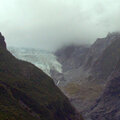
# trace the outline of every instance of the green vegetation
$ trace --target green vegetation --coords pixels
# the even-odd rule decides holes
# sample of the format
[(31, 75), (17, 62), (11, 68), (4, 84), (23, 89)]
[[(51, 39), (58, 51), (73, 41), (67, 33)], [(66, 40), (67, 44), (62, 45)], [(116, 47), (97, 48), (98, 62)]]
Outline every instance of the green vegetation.
[(73, 107), (71, 105), (68, 100), (62, 93), (55, 85), (52, 79), (35, 66), (29, 63), (19, 60), (18, 60), (13, 56), (7, 50), (0, 48), (0, 120), (38, 120), (36, 119), (45, 120), (71, 120), (75, 119), (75, 111)]

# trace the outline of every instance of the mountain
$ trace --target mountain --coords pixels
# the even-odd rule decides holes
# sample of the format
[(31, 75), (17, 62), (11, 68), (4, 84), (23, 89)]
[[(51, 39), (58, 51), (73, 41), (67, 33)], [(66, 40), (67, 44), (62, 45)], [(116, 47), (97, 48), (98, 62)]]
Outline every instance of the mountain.
[(82, 64), (84, 60), (86, 54), (88, 50), (88, 47), (90, 46), (86, 45), (73, 45), (75, 44), (69, 46), (65, 46), (55, 52), (55, 54), (59, 63), (63, 66), (61, 67), (62, 69), (61, 73), (54, 70), (52, 70), (50, 71), (51, 75), (51, 76), (54, 80), (56, 84), (60, 87), (61, 86), (63, 87), (64, 86), (68, 83), (74, 81), (72, 80), (76, 80), (76, 81), (78, 80), (73, 78), (76, 77), (76, 79), (79, 74), (76, 71), (77, 67), (79, 70), (79, 68)]
[[(104, 90), (106, 85), (109, 78), (113, 72), (120, 58), (120, 52), (119, 48), (120, 44), (120, 33), (118, 32), (113, 32), (115, 33), (110, 33), (104, 38), (100, 38), (95, 41), (91, 46), (86, 47), (86, 49), (82, 49), (82, 56), (81, 56), (81, 52), (77, 50), (78, 51), (73, 50), (79, 48), (81, 51), (81, 46), (74, 46), (74, 49), (70, 47), (63, 48), (60, 50), (58, 50), (56, 55), (59, 61), (63, 61), (59, 63), (61, 63), (63, 67), (62, 68), (64, 72), (63, 72), (59, 74), (54, 71), (54, 73), (52, 70), (52, 77), (54, 80), (59, 82), (58, 86), (62, 89), (63, 92), (67, 95), (71, 102), (79, 112), (83, 113), (86, 116), (89, 111), (94, 104), (95, 104), (97, 99), (101, 96)], [(78, 56), (81, 57), (77, 62), (79, 63), (76, 62), (75, 58), (78, 58)], [(71, 66), (70, 62), (72, 63), (77, 63), (76, 66), (73, 64)], [(72, 55), (74, 52), (74, 57)], [(70, 67), (73, 65), (75, 67)], [(73, 57), (69, 57), (69, 56), (71, 56)]]
[(99, 58), (94, 64), (93, 66), (93, 70), (92, 71), (95, 76), (100, 79), (107, 79), (107, 78), (112, 72), (115, 68), (117, 63), (118, 63), (118, 62), (120, 58), (120, 34), (116, 35), (114, 33), (113, 37), (114, 35), (114, 42), (107, 47)]
[[(33, 65), (33, 64), (20, 60), (16, 59), (6, 48), (6, 44), (5, 43), (4, 38), (1, 34), (0, 37), (0, 116), (1, 120), (77, 120), (76, 116), (76, 112), (74, 108), (71, 105), (69, 101), (66, 96), (64, 96), (62, 92), (56, 87), (52, 79), (48, 76), (41, 70)], [(79, 116), (79, 119), (82, 120), (81, 116)]]
[[(105, 77), (106, 79), (108, 75), (104, 76), (103, 74), (102, 76), (102, 73), (105, 74), (105, 71), (109, 74), (107, 70), (101, 67), (104, 66), (103, 62), (104, 60), (107, 55), (103, 55), (103, 54), (107, 54), (106, 51), (108, 50), (106, 50), (115, 40), (119, 39), (120, 35), (120, 33), (116, 33), (117, 32), (113, 33), (109, 33), (105, 38), (98, 38), (91, 46), (89, 45), (74, 45), (66, 46), (56, 51), (55, 54), (57, 56), (57, 60), (61, 63), (62, 67), (62, 74), (57, 73), (59, 72), (51, 71), (51, 75), (54, 80), (55, 78), (55, 81), (60, 81), (59, 85), (61, 86), (61, 85), (63, 86), (70, 82), (80, 81), (82, 82), (89, 81), (93, 80), (97, 82), (101, 82), (99, 80), (103, 81), (102, 82), (102, 85), (105, 81)], [(108, 61), (106, 60), (105, 60), (106, 62)], [(103, 61), (101, 61), (102, 59)], [(101, 70), (101, 73), (100, 72)], [(104, 80), (103, 78), (104, 77)]]
[(99, 60), (99, 58), (107, 47), (114, 41), (116, 40), (116, 38), (120, 36), (120, 34), (116, 32), (112, 33), (110, 33), (104, 38), (99, 38), (93, 43), (89, 49), (89, 50), (86, 56), (84, 64), (84, 67), (87, 69), (91, 68), (96, 61), (98, 58)]
[(104, 91), (103, 95), (98, 99), (96, 103), (91, 110), (90, 115), (90, 116), (92, 120), (97, 120), (95, 119), (100, 120), (120, 120), (120, 99), (119, 101), (120, 97), (120, 76), (116, 78), (115, 78), (108, 82), (108, 83), (105, 90)]
[[(39, 50), (28, 49), (24, 48), (20, 49), (14, 48), (8, 48), (17, 58), (28, 61), (34, 64), (40, 68), (53, 78), (55, 83), (64, 93), (69, 99), (72, 104), (79, 112), (83, 114), (86, 120), (119, 120), (120, 118), (119, 114), (120, 112), (119, 94), (120, 68), (120, 33), (113, 32), (115, 33), (110, 33), (104, 38), (99, 38), (91, 45), (72, 45), (63, 47), (55, 52), (54, 56), (51, 53)], [(35, 100), (36, 105), (40, 102), (33, 98), (45, 99), (39, 103), (43, 103), (46, 99), (45, 106), (50, 105), (50, 106), (56, 106), (54, 110), (50, 108), (51, 109), (46, 111), (55, 111), (59, 104), (58, 103), (64, 104), (64, 100), (71, 106), (68, 100), (59, 90), (52, 81), (53, 86), (55, 87), (54, 90), (50, 88), (51, 82), (49, 83), (46, 79), (51, 78), (47, 77), (49, 76), (40, 78), (39, 77), (36, 69), (36, 72), (33, 72), (35, 67), (28, 67), (30, 64), (27, 66), (28, 63), (20, 60), (13, 60), (9, 60), (8, 56), (12, 56), (6, 49), (6, 44), (3, 45), (3, 37), (1, 47), (4, 52), (6, 51), (11, 55), (7, 55), (6, 60), (3, 60), (3, 56), (0, 58), (2, 62), (1, 63), (3, 66), (6, 65), (5, 70), (0, 70), (5, 72), (8, 68), (10, 69), (7, 73), (13, 74), (17, 74), (18, 80), (23, 82), (16, 82), (16, 80), (12, 83), (11, 81), (5, 80), (7, 82), (3, 83), (1, 79), (1, 92), (5, 86), (5, 91), (11, 91), (7, 93), (9, 97), (12, 93), (12, 98), (14, 98), (13, 91), (9, 88), (14, 86), (18, 91), (22, 91), (25, 95), (30, 97), (30, 99)], [(35, 110), (32, 110), (32, 116), (35, 118), (35, 116), (39, 117), (39, 113), (36, 114)], [(34, 80), (38, 84), (39, 79), (44, 83), (37, 85), (33, 82)], [(27, 110), (23, 115), (30, 116), (30, 112)], [(76, 116), (75, 112), (67, 116), (73, 116)], [(66, 110), (61, 113), (62, 114), (66, 113), (65, 118), (67, 115)], [(58, 98), (57, 95), (61, 98), (55, 100), (53, 99)], [(32, 88), (32, 92), (27, 91)], [(39, 95), (37, 95), (36, 91), (39, 91)], [(14, 101), (11, 97), (9, 101)], [(40, 94), (43, 97), (38, 98)], [(33, 91), (32, 85), (35, 86)], [(22, 101), (22, 105), (26, 108)], [(62, 112), (65, 108), (61, 108)], [(41, 70), (41, 75), (44, 74)], [(32, 80), (32, 83), (27, 82)], [(13, 69), (13, 67), (20, 66)], [(4, 98), (8, 100), (6, 96)], [(12, 102), (13, 105), (16, 102)], [(52, 113), (50, 116), (54, 116)], [(43, 117), (43, 119), (49, 119)], [(19, 106), (18, 102), (16, 105)], [(10, 62), (8, 64), (8, 59)], [(20, 61), (16, 63), (15, 61)], [(69, 109), (74, 109), (73, 107)], [(69, 117), (65, 119), (70, 119)], [(11, 61), (14, 61), (13, 64)], [(45, 81), (42, 79), (45, 78)], [(29, 76), (29, 72), (31, 73)], [(7, 79), (11, 77), (5, 78)], [(52, 93), (50, 97), (50, 93)], [(52, 105), (50, 101), (52, 101)], [(31, 111), (31, 109), (27, 108)], [(22, 108), (22, 112), (24, 111)], [(21, 100), (20, 103), (21, 106)], [(32, 73), (32, 78), (31, 76)], [(4, 96), (4, 91), (3, 94)]]
[[(92, 120), (110, 120), (119, 120), (120, 118), (120, 100), (119, 102), (120, 96), (120, 65), (120, 55), (119, 57), (120, 51), (120, 38), (117, 38), (106, 50), (104, 54), (107, 56), (103, 59), (105, 64), (104, 68), (106, 71), (105, 73), (109, 74), (109, 76), (107, 80), (107, 85), (106, 83), (105, 89), (103, 93), (91, 109), (90, 113), (89, 113)], [(104, 61), (108, 60), (108, 62), (106, 62)]]
[(71, 69), (78, 68), (83, 64), (86, 54), (87, 53), (89, 49), (88, 50), (89, 46), (87, 45), (76, 45), (72, 44), (74, 45), (65, 46), (62, 48), (56, 51), (55, 54), (57, 56), (58, 60), (62, 65), (63, 72), (65, 72)]

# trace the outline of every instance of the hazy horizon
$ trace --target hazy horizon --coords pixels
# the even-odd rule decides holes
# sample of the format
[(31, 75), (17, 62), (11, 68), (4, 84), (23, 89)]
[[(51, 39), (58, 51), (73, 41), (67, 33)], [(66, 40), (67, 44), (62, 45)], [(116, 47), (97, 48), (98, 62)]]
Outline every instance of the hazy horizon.
[(98, 38), (104, 37), (109, 33), (107, 32), (112, 32), (119, 31), (120, 29), (119, 17), (120, 17), (119, 13), (120, 9), (120, 1), (118, 0), (83, 0), (59, 0), (61, 1), (55, 0), (35, 0), (37, 1), (31, 0), (3, 0), (5, 1), (1, 1), (0, 8), (0, 13), (1, 17), (0, 22), (0, 26), (2, 34), (5, 36), (6, 40), (8, 46), (23, 47), (37, 48), (49, 50), (53, 50), (65, 44), (70, 44), (74, 43), (75, 44), (86, 43), (91, 44)]

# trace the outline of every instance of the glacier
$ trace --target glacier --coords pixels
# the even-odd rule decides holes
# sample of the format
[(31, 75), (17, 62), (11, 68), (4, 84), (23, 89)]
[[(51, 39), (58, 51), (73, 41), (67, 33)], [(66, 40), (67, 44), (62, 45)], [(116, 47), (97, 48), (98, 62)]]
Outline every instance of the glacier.
[(12, 47), (8, 47), (8, 50), (17, 58), (21, 60), (24, 60), (29, 62), (40, 68), (42, 70), (48, 75), (51, 76), (50, 74), (50, 70), (54, 70), (60, 73), (62, 73), (62, 65), (57, 61), (56, 57), (53, 52), (52, 52), (45, 50), (36, 49), (30, 48), (22, 48)]

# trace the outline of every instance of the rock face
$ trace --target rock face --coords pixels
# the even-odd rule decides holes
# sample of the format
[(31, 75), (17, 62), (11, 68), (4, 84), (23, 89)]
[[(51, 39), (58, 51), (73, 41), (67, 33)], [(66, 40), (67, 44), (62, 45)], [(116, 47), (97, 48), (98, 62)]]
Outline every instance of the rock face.
[[(120, 71), (119, 72), (119, 76), (118, 73), (118, 68), (117, 70), (115, 70), (113, 74), (115, 75), (113, 76), (112, 74), (112, 77), (114, 78), (110, 79), (109, 80), (104, 91), (102, 95), (97, 101), (96, 103), (92, 108), (90, 112), (90, 118), (93, 120), (97, 120), (95, 119), (100, 120), (120, 120)], [(120, 62), (119, 65), (120, 66)], [(120, 68), (119, 69), (120, 70)]]
[[(67, 46), (62, 48), (55, 52), (55, 56), (56, 55), (58, 60), (62, 65), (62, 73), (59, 73), (56, 71), (51, 70), (51, 75), (55, 82), (58, 86), (64, 86), (70, 82), (72, 82), (74, 79), (75, 81), (79, 80), (79, 77), (78, 76), (80, 76), (79, 73), (81, 74), (81, 72), (77, 73), (79, 72), (76, 72), (77, 67), (79, 69), (82, 64), (89, 47), (88, 45), (79, 45), (81, 46), (73, 45), (69, 45), (71, 46)], [(74, 77), (76, 77), (76, 78), (75, 80)], [(78, 69), (77, 71), (79, 71)], [(77, 78), (78, 77), (78, 80)]]
[(89, 49), (88, 50), (89, 46), (87, 45), (81, 45), (79, 46), (75, 45), (72, 45), (64, 47), (57, 51), (56, 51), (55, 55), (57, 56), (59, 62), (62, 64), (63, 68), (63, 72), (69, 71), (70, 69), (74, 69), (78, 68), (83, 64), (85, 57), (85, 56)]
[[(88, 116), (93, 120), (120, 120), (120, 55), (119, 57), (120, 52), (119, 47), (120, 43), (120, 39), (116, 40), (109, 48), (114, 48), (114, 50), (115, 56), (111, 56), (114, 57), (114, 61), (115, 65), (112, 63), (110, 64), (114, 65), (114, 69), (111, 74), (110, 74), (108, 78), (107, 83), (104, 90), (102, 95), (100, 97), (96, 102), (93, 107), (92, 107)], [(118, 59), (116, 59), (116, 57), (117, 55)], [(111, 62), (113, 62), (112, 59), (111, 60), (110, 58)], [(119, 51), (116, 51), (117, 50)]]
[(52, 79), (48, 76), (42, 71), (30, 63), (16, 59), (10, 52), (5, 49), (5, 45), (3, 37), (2, 36), (0, 40), (1, 44), (0, 51), (0, 119), (5, 120), (56, 120), (75, 120), (79, 119), (82, 120), (82, 117), (77, 115), (77, 118), (76, 116), (76, 112), (74, 108), (72, 106), (67, 98), (55, 85)]
[[(113, 79), (116, 78), (116, 75), (119, 76), (120, 72), (116, 72), (114, 73), (116, 66), (120, 59), (120, 33), (110, 33), (104, 38), (100, 38), (96, 40), (96, 42), (84, 52), (82, 52), (83, 53), (82, 56), (81, 55), (81, 52), (78, 52), (74, 53), (74, 58), (72, 57), (68, 57), (71, 56), (73, 54), (74, 50), (73, 48), (67, 49), (67, 53), (63, 51), (66, 49), (60, 49), (64, 52), (57, 52), (60, 54), (57, 56), (60, 61), (62, 60), (61, 64), (63, 65), (63, 74), (58, 77), (61, 78), (60, 82), (59, 86), (69, 98), (70, 99), (72, 104), (77, 108), (77, 110), (83, 113), (87, 116), (87, 114), (91, 108), (92, 105), (95, 105), (97, 99), (99, 99), (99, 97), (103, 95), (104, 94), (102, 94), (109, 79)], [(70, 65), (68, 61), (74, 61), (73, 59), (78, 57), (75, 56), (80, 56), (81, 56), (80, 58), (78, 61), (77, 68), (74, 64), (74, 67), (70, 67), (73, 65)], [(58, 80), (57, 75), (52, 78), (55, 78), (55, 80)], [(82, 50), (84, 51), (86, 49)], [(77, 63), (76, 60), (75, 63)]]
[(6, 45), (5, 41), (4, 36), (2, 36), (1, 32), (0, 35), (0, 47), (1, 47), (6, 49)]
[(116, 78), (115, 78), (110, 81), (106, 87), (106, 88), (103, 94), (98, 101), (98, 102), (93, 109), (91, 113), (91, 119), (93, 120), (97, 120), (95, 119), (100, 120), (120, 120), (120, 99), (119, 101), (120, 97), (120, 77)]
[(113, 42), (107, 47), (99, 58), (100, 59), (97, 59), (93, 66), (92, 71), (95, 76), (100, 79), (107, 79), (108, 76), (112, 73), (116, 66), (116, 65), (118, 62), (120, 58), (120, 34), (110, 34), (109, 37), (110, 41), (112, 39)]
[(110, 33), (104, 38), (98, 38), (93, 45), (90, 46), (92, 47), (90, 47), (85, 59), (84, 67), (87, 69), (91, 68), (93, 65), (94, 63), (95, 65), (96, 60), (100, 57), (105, 49), (114, 41), (119, 37), (120, 37), (120, 34), (118, 33)]

